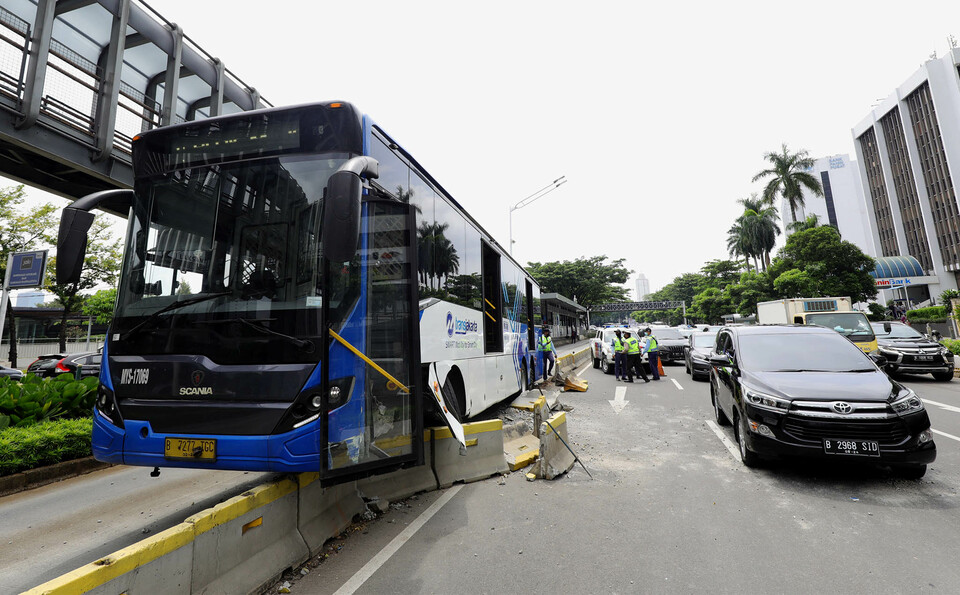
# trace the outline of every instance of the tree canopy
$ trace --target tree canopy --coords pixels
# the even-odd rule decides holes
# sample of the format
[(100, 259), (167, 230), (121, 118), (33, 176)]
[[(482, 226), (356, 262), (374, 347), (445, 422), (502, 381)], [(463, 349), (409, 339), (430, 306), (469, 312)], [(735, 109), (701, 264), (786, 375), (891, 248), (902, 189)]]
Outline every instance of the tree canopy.
[(558, 293), (587, 307), (607, 303), (626, 301), (627, 289), (622, 286), (633, 271), (625, 268), (623, 258), (606, 263), (607, 257), (603, 255), (569, 261), (540, 263), (536, 262), (528, 263), (527, 270), (540, 285), (542, 292)]

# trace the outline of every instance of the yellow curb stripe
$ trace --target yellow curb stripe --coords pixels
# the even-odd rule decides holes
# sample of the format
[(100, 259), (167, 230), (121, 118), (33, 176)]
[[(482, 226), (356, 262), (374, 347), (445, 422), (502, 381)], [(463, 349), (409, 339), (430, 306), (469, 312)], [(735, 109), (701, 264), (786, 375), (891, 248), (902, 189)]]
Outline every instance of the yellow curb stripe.
[(539, 449), (520, 454), (515, 457), (514, 462), (509, 465), (511, 471), (516, 471), (529, 465), (536, 461), (539, 456)]
[[(502, 420), (497, 419), (480, 422), (469, 423), (463, 425), (464, 436), (502, 430), (503, 426)], [(446, 427), (434, 428), (436, 439), (454, 438), (452, 432)], [(425, 432), (424, 442), (429, 442), (429, 432)]]
[(195, 528), (195, 534), (199, 535), (216, 527), (236, 519), (253, 510), (261, 507), (294, 492), (298, 489), (297, 483), (289, 479), (285, 479), (278, 482), (260, 485), (238, 496), (216, 505), (212, 508), (187, 518), (184, 522), (192, 524)]
[(92, 563), (88, 564), (27, 591), (24, 595), (68, 595), (90, 591), (193, 542), (195, 536), (193, 525), (181, 523), (173, 527), (118, 551)]
[[(565, 412), (559, 412), (548, 420), (551, 425), (555, 428), (559, 427), (562, 424), (566, 424), (566, 419)], [(547, 435), (553, 432), (550, 426), (547, 426), (546, 429)]]

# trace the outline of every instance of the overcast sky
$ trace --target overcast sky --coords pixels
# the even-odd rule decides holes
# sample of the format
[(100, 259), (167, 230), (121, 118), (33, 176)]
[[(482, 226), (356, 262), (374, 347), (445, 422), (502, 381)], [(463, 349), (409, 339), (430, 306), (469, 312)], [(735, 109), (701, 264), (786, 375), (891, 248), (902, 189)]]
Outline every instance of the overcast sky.
[(599, 255), (626, 259), (627, 268), (647, 275), (654, 290), (726, 253), (726, 231), (740, 211), (735, 201), (761, 188), (750, 179), (765, 166), (761, 156), (786, 142), (791, 150), (807, 149), (813, 157), (854, 152), (850, 129), (932, 55), (946, 53), (950, 33), (960, 37), (960, 2), (655, 2), (353, 2), (210, 0), (152, 0), (150, 4), (274, 105), (338, 99), (353, 102), (399, 141), (504, 246), (508, 245), (509, 207), (562, 175), (569, 182), (532, 205), (513, 213), (514, 255), (522, 264)]

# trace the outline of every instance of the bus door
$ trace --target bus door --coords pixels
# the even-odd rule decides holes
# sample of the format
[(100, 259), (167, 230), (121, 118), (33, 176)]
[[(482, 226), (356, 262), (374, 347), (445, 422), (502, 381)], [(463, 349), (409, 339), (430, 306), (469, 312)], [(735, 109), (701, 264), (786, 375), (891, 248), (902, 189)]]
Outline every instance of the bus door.
[(348, 267), (341, 263), (324, 263), (325, 286), (335, 292), (337, 284), (360, 283), (359, 299), (345, 322), (339, 325), (329, 318), (330, 307), (326, 299), (323, 306), (329, 349), (322, 374), (327, 403), (321, 418), (321, 483), (326, 486), (423, 463), (423, 380), (420, 369), (419, 323), (416, 230), (414, 212), (409, 205), (385, 200), (365, 200), (362, 207), (359, 267)]

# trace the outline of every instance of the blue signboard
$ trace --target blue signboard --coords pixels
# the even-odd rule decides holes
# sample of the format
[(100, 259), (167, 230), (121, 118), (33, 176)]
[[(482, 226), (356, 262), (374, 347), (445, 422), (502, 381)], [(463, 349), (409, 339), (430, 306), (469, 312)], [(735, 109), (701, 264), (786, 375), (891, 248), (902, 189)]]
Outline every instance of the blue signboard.
[(37, 251), (13, 254), (11, 261), (8, 289), (18, 289), (39, 287), (43, 285), (43, 279), (46, 267), (47, 257), (47, 250)]

